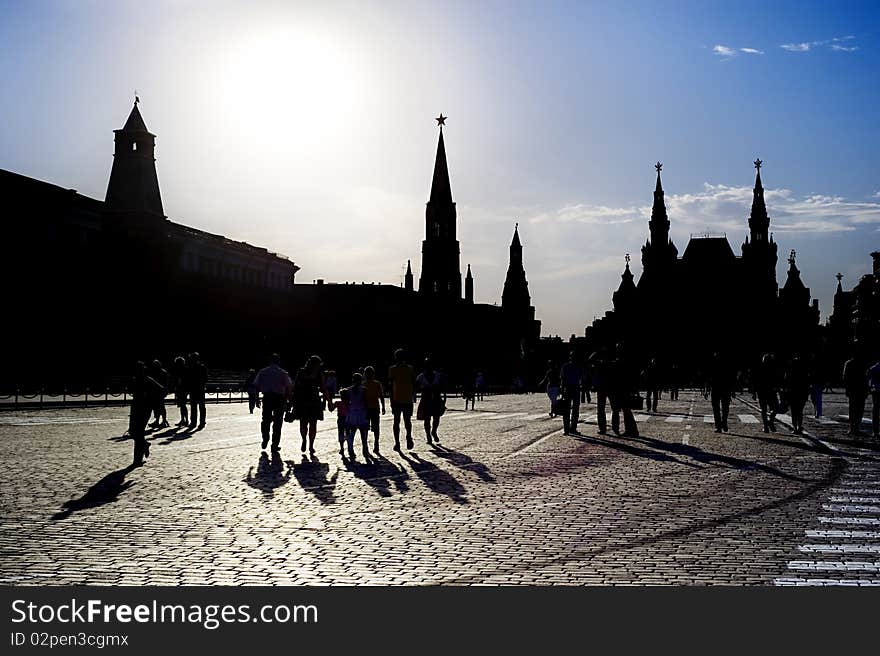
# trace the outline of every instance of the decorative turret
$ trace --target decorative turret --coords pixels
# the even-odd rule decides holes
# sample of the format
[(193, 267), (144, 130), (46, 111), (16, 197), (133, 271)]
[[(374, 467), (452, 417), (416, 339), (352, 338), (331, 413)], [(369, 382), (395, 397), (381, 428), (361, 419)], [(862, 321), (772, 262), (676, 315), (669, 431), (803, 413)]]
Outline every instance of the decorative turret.
[(747, 293), (759, 295), (758, 302), (765, 305), (771, 303), (776, 294), (777, 288), (776, 277), (777, 245), (773, 240), (772, 232), (768, 234), (769, 228), (769, 219), (764, 198), (764, 190), (760, 172), (763, 162), (759, 157), (754, 162), (756, 174), (751, 211), (748, 223), (750, 232), (742, 246), (742, 257), (747, 277)]
[(631, 258), (629, 254), (626, 254), (625, 259), (626, 262), (625, 269), (621, 277), (621, 282), (618, 288), (614, 293), (612, 298), (614, 306), (616, 312), (626, 312), (631, 308), (636, 296), (637, 292), (634, 282), (634, 277), (630, 269), (629, 263)]
[(115, 146), (114, 159), (105, 199), (107, 210), (116, 215), (136, 215), (141, 218), (150, 216), (162, 219), (164, 215), (155, 165), (155, 136), (148, 131), (138, 108), (139, 100), (136, 95), (134, 105), (123, 128), (115, 131)]
[(519, 236), (517, 222), (512, 241), (509, 248), (509, 265), (504, 285), (502, 297), (502, 307), (512, 309), (528, 308), (530, 304), (530, 296), (523, 264), (522, 247)]
[(411, 262), (409, 259), (407, 262), (407, 269), (405, 275), (405, 281), (404, 286), (407, 291), (413, 291), (414, 287), (414, 283), (413, 274), (411, 268)]
[(460, 245), (456, 238), (456, 208), (452, 198), (443, 133), (446, 117), (441, 114), (436, 120), (440, 130), (433, 174), (430, 197), (426, 207), (426, 234), (422, 249), (422, 265), (419, 286), (420, 293), (434, 295), (449, 300), (461, 300)]
[(472, 277), (470, 264), (468, 264), (465, 281), (465, 302), (469, 304), (474, 304), (474, 296), (473, 277)]

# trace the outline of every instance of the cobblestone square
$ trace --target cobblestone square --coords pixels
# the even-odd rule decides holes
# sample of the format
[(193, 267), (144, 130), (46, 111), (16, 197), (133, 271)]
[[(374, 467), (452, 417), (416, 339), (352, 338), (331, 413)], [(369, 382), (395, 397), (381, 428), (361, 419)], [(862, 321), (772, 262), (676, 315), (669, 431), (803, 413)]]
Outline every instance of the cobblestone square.
[(415, 450), (394, 453), (390, 413), (382, 418), (382, 459), (376, 464), (344, 464), (337, 451), (335, 415), (320, 423), (315, 458), (301, 455), (298, 426), (285, 423), (280, 458), (260, 451), (259, 415), (249, 415), (246, 404), (210, 404), (204, 430), (160, 429), (147, 434), (153, 451), (145, 467), (127, 471), (133, 444), (122, 436), (127, 426), (127, 408), (88, 408), (6, 412), (0, 415), (0, 452), (5, 471), (0, 492), (0, 583), (18, 585), (217, 585), (374, 585), (612, 584), (735, 585), (880, 584), (880, 457), (876, 442), (846, 438), (845, 399), (839, 394), (826, 396), (826, 418), (807, 420), (805, 436), (794, 435), (781, 423), (777, 433), (765, 434), (750, 395), (734, 399), (728, 435), (713, 432), (710, 404), (697, 392), (688, 389), (674, 402), (662, 397), (658, 413), (638, 414), (640, 438), (597, 435), (594, 403), (581, 406), (580, 436), (563, 436), (561, 420), (548, 417), (545, 395), (491, 396), (466, 413), (455, 398), (440, 427), (441, 447), (428, 447), (419, 423), (414, 426)]

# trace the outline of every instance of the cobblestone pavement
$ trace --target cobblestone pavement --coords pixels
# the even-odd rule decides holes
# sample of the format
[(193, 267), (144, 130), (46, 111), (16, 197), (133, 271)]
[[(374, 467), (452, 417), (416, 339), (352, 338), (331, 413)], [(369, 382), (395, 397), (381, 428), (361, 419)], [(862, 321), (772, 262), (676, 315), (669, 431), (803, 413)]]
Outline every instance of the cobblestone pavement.
[(417, 424), (415, 451), (393, 453), (389, 415), (382, 418), (383, 458), (378, 465), (344, 464), (337, 452), (335, 416), (319, 425), (317, 458), (301, 456), (297, 427), (285, 424), (280, 458), (260, 454), (258, 417), (239, 404), (208, 406), (208, 427), (195, 432), (164, 429), (151, 433), (152, 455), (144, 467), (127, 471), (133, 445), (122, 437), (128, 411), (118, 407), (0, 413), (0, 455), (4, 469), (0, 493), (0, 584), (698, 584), (880, 584), (880, 453), (875, 442), (850, 440), (839, 416), (846, 412), (840, 395), (826, 396), (826, 420), (807, 419), (808, 435), (764, 434), (750, 397), (733, 401), (729, 435), (714, 434), (709, 404), (695, 391), (683, 391), (677, 403), (662, 399), (659, 413), (639, 415), (641, 438), (597, 436), (594, 404), (582, 406), (581, 436), (563, 436), (560, 420), (547, 417), (544, 395), (488, 397), (475, 412), (450, 411), (441, 423), (442, 448), (428, 448)]

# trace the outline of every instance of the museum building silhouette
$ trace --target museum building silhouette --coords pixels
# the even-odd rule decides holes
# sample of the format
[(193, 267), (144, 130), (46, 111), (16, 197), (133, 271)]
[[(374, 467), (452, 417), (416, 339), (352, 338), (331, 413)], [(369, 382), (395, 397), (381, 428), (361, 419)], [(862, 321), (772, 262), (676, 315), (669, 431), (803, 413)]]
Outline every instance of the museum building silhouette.
[(772, 234), (761, 175), (762, 161), (758, 159), (747, 235), (741, 247), (741, 255), (736, 255), (725, 234), (692, 234), (681, 257), (669, 233), (671, 224), (667, 212), (661, 177), (662, 166), (658, 161), (648, 237), (641, 249), (642, 272), (637, 282), (630, 268), (628, 254), (619, 287), (612, 295), (613, 309), (585, 329), (585, 349), (610, 348), (621, 342), (632, 357), (645, 363), (650, 358), (693, 372), (703, 368), (709, 357), (718, 351), (750, 368), (763, 353), (772, 352), (783, 358), (813, 353), (818, 346), (819, 306), (801, 279), (794, 251), (788, 257), (789, 267), (784, 285), (780, 289), (776, 279), (777, 245)]

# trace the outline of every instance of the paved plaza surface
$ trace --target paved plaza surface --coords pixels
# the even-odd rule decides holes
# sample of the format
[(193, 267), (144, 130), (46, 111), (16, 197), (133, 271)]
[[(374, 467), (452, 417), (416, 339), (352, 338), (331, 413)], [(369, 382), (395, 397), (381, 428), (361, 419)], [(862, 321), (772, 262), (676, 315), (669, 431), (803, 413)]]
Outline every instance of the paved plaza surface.
[(280, 458), (261, 453), (258, 415), (249, 415), (246, 404), (208, 405), (208, 426), (200, 431), (162, 429), (148, 434), (153, 453), (144, 467), (128, 470), (133, 444), (122, 436), (127, 426), (127, 409), (116, 407), (4, 412), (0, 416), (0, 455), (4, 469), (0, 491), (0, 584), (231, 584), (235, 585), (324, 584), (880, 584), (880, 453), (877, 441), (848, 439), (843, 396), (827, 395), (824, 420), (807, 419), (804, 437), (779, 424), (777, 433), (764, 434), (750, 395), (733, 400), (729, 434), (715, 434), (709, 403), (696, 391), (682, 391), (677, 402), (662, 398), (658, 413), (639, 413), (640, 438), (598, 436), (593, 403), (581, 407), (580, 436), (564, 436), (560, 419), (549, 419), (545, 395), (492, 396), (465, 413), (458, 398), (440, 425), (441, 449), (427, 446), (420, 423), (415, 426), (416, 449), (399, 455), (392, 451), (390, 412), (382, 419), (382, 459), (377, 465), (345, 464), (339, 456), (334, 414), (319, 425), (316, 458), (302, 456), (297, 426), (285, 423)]

